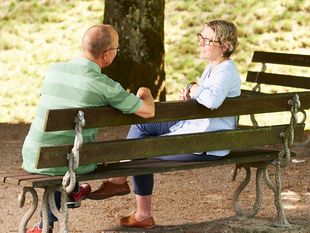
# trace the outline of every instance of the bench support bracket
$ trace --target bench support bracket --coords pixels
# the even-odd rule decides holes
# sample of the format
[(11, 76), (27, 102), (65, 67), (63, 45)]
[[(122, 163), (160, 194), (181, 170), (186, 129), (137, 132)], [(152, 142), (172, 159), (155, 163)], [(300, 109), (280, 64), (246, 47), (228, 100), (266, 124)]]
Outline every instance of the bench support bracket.
[(282, 205), (281, 198), (281, 176), (280, 165), (279, 163), (276, 167), (275, 178), (275, 186), (271, 181), (269, 176), (267, 166), (264, 170), (264, 176), (267, 186), (272, 190), (274, 194), (275, 204), (277, 212), (277, 217), (273, 225), (277, 227), (289, 227), (290, 225), (286, 217), (286, 215), (284, 209)]
[[(258, 162), (243, 164), (236, 164), (233, 176), (233, 180), (235, 180), (237, 173), (237, 169), (245, 168), (246, 172), (246, 176), (243, 182), (238, 186), (233, 195), (233, 208), (237, 216), (242, 218), (249, 217), (254, 217), (257, 213), (260, 207), (261, 203), (261, 197), (262, 193), (261, 184), (261, 178), (263, 173), (264, 179), (268, 187), (273, 191), (274, 195), (274, 199), (277, 212), (277, 217), (273, 225), (277, 227), (289, 227), (290, 225), (286, 217), (284, 209), (281, 200), (281, 191), (282, 187), (281, 182), (281, 167), (285, 167), (289, 163), (291, 155), (290, 148), (294, 141), (294, 129), (298, 121), (297, 116), (300, 106), (299, 96), (296, 93), (291, 100), (287, 103), (291, 106), (291, 115), (290, 124), (286, 131), (281, 133), (279, 136), (283, 138), (283, 146), (282, 150), (278, 154), (278, 158), (274, 161), (262, 162)], [(239, 195), (244, 189), (250, 181), (251, 173), (250, 167), (257, 167), (256, 180), (256, 200), (253, 208), (247, 211), (243, 210), (240, 206), (238, 202)], [(275, 186), (272, 182), (269, 177), (267, 168), (269, 164), (273, 164), (276, 168), (275, 173)]]
[[(44, 189), (42, 201), (42, 216), (43, 226), (42, 233), (49, 233), (48, 212), (48, 206), (50, 206), (51, 211), (58, 219), (60, 223), (60, 232), (66, 233), (68, 232), (67, 227), (68, 220), (67, 201), (67, 194), (62, 188), (48, 187)], [(24, 187), (18, 198), (20, 208), (24, 207), (26, 193), (29, 192), (32, 197), (32, 203), (30, 207), (23, 216), (20, 222), (19, 227), (19, 233), (25, 233), (27, 224), (35, 212), (37, 208), (38, 204), (38, 195), (36, 190), (32, 187)], [(56, 191), (61, 191), (61, 205), (60, 209), (58, 209), (55, 202), (55, 198), (54, 193)]]
[(21, 208), (24, 206), (25, 200), (25, 196), (28, 191), (31, 194), (32, 198), (32, 202), (31, 206), (26, 212), (23, 216), (20, 222), (19, 227), (19, 233), (25, 233), (27, 224), (35, 212), (37, 208), (38, 204), (38, 197), (37, 193), (35, 189), (31, 187), (23, 187), (22, 191), (21, 192), (18, 197), (19, 205), (20, 209)]
[[(261, 206), (262, 196), (261, 180), (263, 171), (263, 167), (258, 167), (256, 173), (256, 199), (254, 204), (252, 208), (248, 210), (246, 210), (242, 209), (238, 201), (240, 195), (244, 189), (245, 189), (249, 182), (251, 177), (251, 168), (250, 170), (251, 165), (247, 164), (236, 164), (236, 169), (244, 168), (246, 171), (246, 176), (245, 178), (236, 189), (234, 192), (232, 202), (233, 208), (236, 214), (237, 218), (243, 219), (246, 218), (251, 218), (255, 217)], [(233, 179), (234, 181), (236, 177), (236, 173), (235, 172)]]
[[(244, 168), (246, 171), (246, 176), (245, 178), (236, 189), (233, 195), (232, 205), (238, 219), (253, 218), (257, 214), (261, 206), (262, 196), (262, 188), (261, 181), (263, 176), (268, 187), (273, 191), (274, 195), (274, 199), (275, 205), (277, 212), (277, 217), (273, 225), (277, 227), (289, 227), (290, 225), (286, 217), (284, 209), (281, 202), (281, 181), (280, 164), (276, 167), (275, 176), (275, 186), (270, 179), (267, 168), (271, 161), (266, 163), (258, 162), (243, 164), (237, 164), (236, 169)], [(251, 167), (257, 168), (256, 175), (256, 199), (254, 204), (252, 208), (248, 210), (245, 210), (241, 208), (238, 202), (238, 199), (242, 191), (245, 189), (249, 182), (251, 177)], [(233, 180), (235, 179), (236, 173), (234, 174)]]
[[(59, 221), (60, 225), (60, 232), (62, 232), (67, 233), (68, 231), (67, 227), (68, 223), (68, 219), (67, 200), (67, 195), (63, 188), (62, 188), (48, 187), (50, 188), (45, 188), (44, 191), (42, 203), (42, 210), (43, 228), (43, 232), (49, 233), (48, 232), (48, 226), (49, 228), (48, 221), (48, 206), (50, 206), (50, 209), (52, 213), (56, 216)], [(57, 207), (55, 201), (55, 191), (61, 192), (61, 205), (59, 210)]]

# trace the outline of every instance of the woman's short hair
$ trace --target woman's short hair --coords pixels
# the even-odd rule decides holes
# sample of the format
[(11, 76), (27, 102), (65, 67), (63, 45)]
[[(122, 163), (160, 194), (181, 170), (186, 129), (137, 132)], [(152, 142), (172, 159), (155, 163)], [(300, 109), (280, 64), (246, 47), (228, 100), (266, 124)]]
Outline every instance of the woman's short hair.
[(212, 20), (206, 24), (206, 26), (211, 28), (215, 33), (215, 40), (217, 40), (221, 42), (221, 44), (224, 44), (228, 46), (228, 49), (224, 52), (223, 56), (228, 57), (230, 57), (231, 54), (235, 52), (238, 45), (238, 31), (236, 26), (231, 22), (230, 22), (223, 20)]

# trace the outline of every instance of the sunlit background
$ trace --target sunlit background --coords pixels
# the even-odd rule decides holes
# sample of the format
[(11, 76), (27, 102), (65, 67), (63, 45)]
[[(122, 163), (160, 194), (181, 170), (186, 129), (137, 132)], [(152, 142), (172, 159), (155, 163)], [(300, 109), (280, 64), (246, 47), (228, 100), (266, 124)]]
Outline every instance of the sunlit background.
[[(64, 61), (80, 55), (80, 42), (83, 34), (88, 27), (94, 24), (101, 23), (103, 19), (104, 5), (104, 0), (75, 1), (47, 0), (29, 0), (25, 1), (1, 0), (0, 25), (0, 122), (16, 123), (21, 122), (31, 122), (34, 117), (44, 74), (49, 65), (54, 62)], [(203, 23), (213, 19), (224, 19), (233, 21), (239, 27), (240, 43), (238, 51), (232, 58), (236, 63), (241, 73), (241, 78), (245, 81), (246, 71), (251, 68), (259, 69), (259, 66), (253, 67), (250, 63), (253, 51), (258, 50), (305, 54), (310, 54), (310, 1), (276, 0), (278, 1), (266, 0), (259, 1), (253, 0), (220, 0), (216, 1), (194, 0), (166, 0), (165, 15), (165, 60), (167, 99), (172, 100), (177, 98), (177, 90), (189, 81), (198, 79), (205, 65), (205, 61), (198, 59), (196, 35), (202, 28)], [(266, 67), (287, 72), (300, 73), (305, 76), (310, 76), (309, 69), (302, 68), (283, 70), (277, 67)], [(289, 88), (266, 87), (262, 90), (270, 92), (288, 91)], [(243, 88), (248, 89), (252, 87), (247, 84), (243, 84)], [(280, 116), (275, 116), (277, 122)]]

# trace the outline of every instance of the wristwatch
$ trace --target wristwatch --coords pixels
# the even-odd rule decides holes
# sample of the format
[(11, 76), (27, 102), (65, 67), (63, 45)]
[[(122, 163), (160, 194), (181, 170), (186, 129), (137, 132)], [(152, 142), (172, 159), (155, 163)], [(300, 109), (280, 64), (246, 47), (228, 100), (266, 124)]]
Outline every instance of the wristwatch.
[(195, 82), (191, 82), (187, 84), (186, 87), (187, 90), (190, 90), (194, 84), (197, 84)]
[(190, 90), (193, 85), (192, 83), (188, 83), (186, 86), (186, 89)]

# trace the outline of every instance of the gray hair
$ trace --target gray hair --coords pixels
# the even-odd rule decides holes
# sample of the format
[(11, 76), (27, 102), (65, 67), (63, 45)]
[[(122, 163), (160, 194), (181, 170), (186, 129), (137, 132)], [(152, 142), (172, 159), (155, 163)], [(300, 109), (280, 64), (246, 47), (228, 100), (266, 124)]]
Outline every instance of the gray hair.
[(110, 25), (102, 24), (98, 25), (95, 25), (89, 28), (85, 33), (82, 39), (82, 47), (84, 51), (90, 53), (93, 57), (97, 59), (100, 55), (104, 51), (109, 49), (113, 42), (113, 33), (115, 33), (116, 32), (114, 28)]

